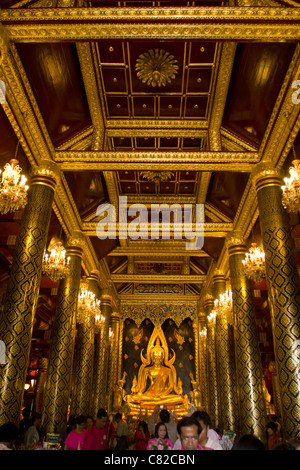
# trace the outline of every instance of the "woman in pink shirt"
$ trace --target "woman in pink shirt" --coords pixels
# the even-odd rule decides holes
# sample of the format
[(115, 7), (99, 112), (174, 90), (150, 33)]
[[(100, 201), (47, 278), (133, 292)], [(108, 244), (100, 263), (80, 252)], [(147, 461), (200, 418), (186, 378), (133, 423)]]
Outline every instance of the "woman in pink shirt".
[(81, 450), (83, 447), (83, 439), (86, 432), (85, 426), (86, 424), (86, 418), (83, 416), (78, 416), (76, 419), (76, 426), (75, 430), (71, 431), (68, 435), (65, 441), (65, 450)]
[(151, 439), (148, 443), (147, 450), (169, 450), (173, 447), (172, 443), (168, 437), (168, 434), (166, 426), (164, 423), (160, 422), (155, 427), (155, 431), (154, 435), (155, 437)]

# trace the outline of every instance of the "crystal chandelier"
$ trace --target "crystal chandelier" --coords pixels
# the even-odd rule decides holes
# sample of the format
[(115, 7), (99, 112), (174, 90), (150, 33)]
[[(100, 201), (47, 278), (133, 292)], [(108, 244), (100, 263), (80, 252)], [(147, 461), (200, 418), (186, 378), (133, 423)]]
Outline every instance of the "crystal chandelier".
[(290, 178), (286, 177), (284, 179), (285, 184), (281, 188), (283, 193), (282, 198), (282, 205), (286, 208), (288, 212), (293, 213), (300, 211), (300, 160), (296, 160), (298, 159), (292, 161), (293, 167), (289, 167)]
[(44, 251), (42, 263), (42, 269), (44, 274), (49, 277), (54, 281), (58, 281), (66, 277), (70, 270), (70, 257), (66, 258), (66, 251), (61, 242), (58, 242), (51, 250), (49, 254), (45, 249)]
[(207, 319), (209, 323), (213, 324), (215, 322), (217, 314), (217, 312), (218, 311), (214, 310), (208, 315)]
[(246, 257), (243, 261), (244, 269), (247, 276), (255, 282), (260, 282), (265, 276), (265, 253), (255, 244), (257, 243), (252, 243), (248, 253), (246, 253)]
[(202, 329), (199, 333), (200, 338), (205, 338), (207, 335), (207, 328), (203, 328), (205, 329)]
[(232, 291), (228, 288), (225, 292), (219, 295), (219, 298), (214, 301), (215, 307), (217, 311), (217, 313), (221, 315), (224, 314), (228, 323), (233, 324), (233, 310)]
[(77, 322), (82, 324), (90, 320), (90, 318), (95, 317), (99, 314), (100, 300), (95, 299), (95, 293), (88, 291), (88, 284), (84, 278), (80, 284), (80, 288), (78, 296), (77, 315)]
[(20, 174), (22, 170), (20, 167), (16, 159), (11, 159), (9, 164), (8, 162), (4, 167), (4, 171), (2, 173), (2, 177), (0, 185), (0, 212), (3, 214), (23, 209), (26, 205), (27, 201), (27, 195), (28, 187), (26, 184), (27, 181), (25, 176)]

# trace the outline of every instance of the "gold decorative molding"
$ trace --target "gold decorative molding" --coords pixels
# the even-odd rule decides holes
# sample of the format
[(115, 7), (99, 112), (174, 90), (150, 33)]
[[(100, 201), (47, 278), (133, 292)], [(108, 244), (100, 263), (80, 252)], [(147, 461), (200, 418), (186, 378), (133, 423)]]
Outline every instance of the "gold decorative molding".
[(126, 282), (141, 283), (147, 284), (151, 283), (155, 284), (160, 283), (168, 284), (181, 283), (190, 283), (201, 284), (205, 281), (206, 275), (164, 275), (166, 274), (160, 275), (149, 275), (145, 276), (145, 274), (137, 275), (139, 274), (111, 274), (111, 280), (115, 283), (122, 283)]
[[(0, 19), (8, 29), (12, 41), (30, 41), (47, 42), (55, 40), (73, 40), (114, 39), (126, 37), (130, 39), (198, 39), (199, 37), (220, 40), (262, 41), (293, 40), (299, 40), (299, 30), (300, 12), (298, 8), (246, 7), (198, 7), (164, 7), (132, 8), (128, 7), (102, 8), (65, 8), (21, 9), (7, 9), (1, 10)], [(80, 21), (80, 27), (70, 27), (70, 21)]]

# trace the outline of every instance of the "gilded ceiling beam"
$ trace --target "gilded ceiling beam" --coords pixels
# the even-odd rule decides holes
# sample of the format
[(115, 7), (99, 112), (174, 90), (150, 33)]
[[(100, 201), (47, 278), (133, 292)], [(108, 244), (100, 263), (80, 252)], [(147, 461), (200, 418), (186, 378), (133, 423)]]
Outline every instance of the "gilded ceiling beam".
[(69, 151), (65, 152), (56, 152), (55, 156), (55, 160), (63, 171), (84, 171), (97, 170), (99, 171), (112, 170), (137, 169), (142, 170), (153, 170), (174, 169), (181, 170), (212, 171), (235, 171), (246, 172), (251, 171), (254, 165), (260, 161), (257, 152), (216, 152), (172, 151), (124, 151), (120, 152), (116, 151), (101, 151), (72, 152)]
[(182, 257), (187, 255), (191, 255), (194, 257), (210, 257), (205, 251), (201, 250), (190, 251), (185, 249), (185, 245), (181, 243), (181, 247), (173, 244), (172, 245), (159, 241), (160, 245), (158, 247), (158, 243), (151, 242), (151, 240), (147, 242), (147, 246), (140, 246), (139, 242), (135, 243), (134, 246), (131, 245), (125, 248), (119, 247), (110, 252), (107, 256), (117, 256), (124, 257), (122, 256), (145, 257), (157, 258), (161, 259), (163, 257)]
[(155, 283), (172, 284), (174, 283), (179, 284), (185, 283), (196, 284), (201, 284), (205, 281), (206, 275), (169, 275), (164, 274), (160, 275), (140, 274), (111, 274), (111, 281), (115, 283), (138, 283), (157, 284)]
[[(224, 237), (234, 229), (232, 223), (203, 223), (203, 233), (205, 237)], [(159, 234), (168, 231), (170, 232), (170, 237), (180, 232), (180, 235), (183, 231), (186, 235), (190, 234), (195, 236), (196, 230), (196, 224), (192, 222), (190, 229), (186, 229), (179, 224), (173, 223), (168, 224), (160, 222), (154, 226), (158, 229)], [(124, 228), (122, 223), (116, 222), (115, 230), (111, 231), (107, 231), (107, 238), (115, 236), (118, 237), (123, 235), (127, 237), (130, 229), (130, 222), (125, 223)], [(89, 222), (85, 223), (82, 223), (82, 231), (87, 236), (97, 236), (97, 222)], [(140, 238), (146, 237), (146, 239), (151, 239), (151, 228), (154, 228), (152, 223), (142, 225), (139, 230)], [(100, 230), (103, 230), (102, 226)], [(130, 238), (129, 234), (128, 238)]]
[(287, 41), (294, 41), (300, 38), (300, 12), (298, 8), (265, 7), (261, 8), (247, 7), (153, 7), (143, 8), (127, 7), (105, 8), (82, 8), (3, 9), (0, 14), (0, 21), (8, 28), (11, 40), (23, 42), (33, 41), (38, 42), (90, 40), (103, 39), (200, 39), (207, 39), (241, 41), (277, 41), (283, 38)]

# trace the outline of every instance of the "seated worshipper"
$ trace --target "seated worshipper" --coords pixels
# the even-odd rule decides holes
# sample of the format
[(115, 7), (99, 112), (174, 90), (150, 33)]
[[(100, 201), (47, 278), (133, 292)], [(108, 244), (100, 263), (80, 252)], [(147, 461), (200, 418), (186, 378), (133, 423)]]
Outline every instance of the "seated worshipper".
[(275, 445), (278, 443), (277, 425), (276, 424), (274, 421), (270, 421), (267, 425), (266, 428), (268, 443), (268, 449), (270, 449)]
[(145, 421), (140, 421), (137, 428), (135, 432), (135, 444), (134, 446), (135, 450), (146, 450), (147, 448), (148, 442), (150, 439), (150, 435), (147, 424)]
[(204, 449), (199, 443), (199, 439), (202, 429), (200, 423), (194, 418), (190, 416), (186, 416), (179, 421), (177, 425), (177, 430), (181, 443), (181, 447), (177, 450), (213, 450), (207, 447)]
[(85, 428), (86, 424), (86, 418), (83, 416), (78, 416), (76, 419), (76, 428), (69, 433), (65, 441), (65, 445), (64, 449), (67, 450), (81, 450), (83, 445), (83, 440), (84, 436), (87, 431)]
[(168, 437), (168, 432), (165, 423), (161, 422), (155, 426), (154, 438), (150, 439), (148, 443), (147, 450), (171, 450), (173, 446), (172, 443)]
[(37, 413), (33, 415), (32, 420), (32, 424), (25, 433), (24, 442), (25, 447), (35, 446), (39, 444), (40, 438), (39, 430), (41, 423), (41, 414)]
[(219, 442), (215, 440), (208, 436), (208, 434), (210, 423), (209, 415), (204, 411), (195, 411), (191, 416), (197, 420), (200, 424), (202, 428), (202, 432), (201, 432), (199, 440), (199, 444), (204, 448), (208, 447), (214, 450), (223, 450), (223, 449)]
[(122, 419), (122, 415), (121, 413), (117, 413), (115, 417), (115, 418), (117, 425), (116, 436), (115, 436), (117, 441), (115, 449), (127, 449), (128, 447), (128, 426), (126, 422)]
[(15, 443), (18, 436), (19, 431), (16, 425), (13, 423), (8, 422), (0, 426), (0, 450), (11, 450), (15, 449)]
[(82, 450), (108, 450), (112, 430), (109, 422), (108, 415), (105, 409), (101, 408), (98, 411), (95, 423), (92, 428), (91, 428), (84, 434)]
[(155, 430), (155, 425), (159, 415), (159, 420), (166, 425), (167, 430), (169, 438), (172, 443), (173, 446), (177, 438), (177, 427), (176, 423), (173, 418), (165, 407), (162, 409), (160, 405), (156, 405), (153, 412), (148, 421), (148, 425), (150, 433), (154, 436)]

